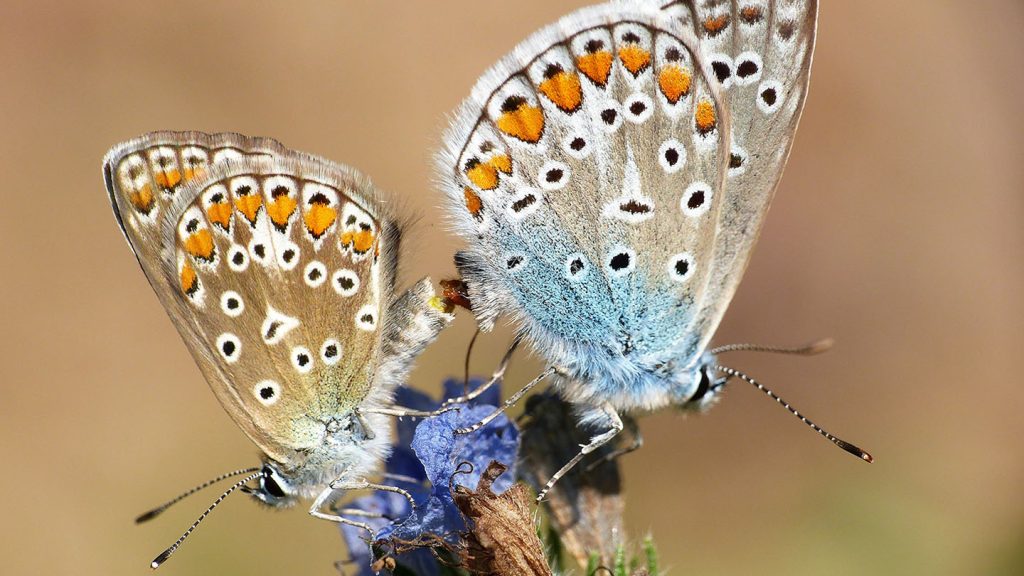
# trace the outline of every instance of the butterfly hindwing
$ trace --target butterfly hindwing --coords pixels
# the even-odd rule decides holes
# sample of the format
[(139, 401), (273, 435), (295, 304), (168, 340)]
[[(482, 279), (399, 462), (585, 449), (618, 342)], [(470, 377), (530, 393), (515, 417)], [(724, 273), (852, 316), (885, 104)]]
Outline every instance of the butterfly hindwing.
[(460, 255), (460, 268), (469, 283), (475, 312), (484, 324), (503, 311), (540, 326), (535, 336), (550, 337), (573, 346), (591, 346), (616, 355), (664, 352), (678, 345), (679, 327), (691, 321), (707, 281), (727, 149), (727, 116), (697, 47), (696, 36), (659, 10), (611, 5), (582, 10), (530, 38), (484, 77), (460, 111), (439, 161), (460, 232), (472, 242), (469, 250)]
[[(357, 406), (370, 393), (381, 351), (381, 327), (391, 302), (399, 233), (396, 223), (381, 212), (370, 183), (349, 168), (287, 150), (272, 141), (192, 133), (152, 135), (113, 150), (106, 163), (108, 187), (122, 226), (146, 273), (222, 404), (246, 433), (275, 461), (294, 464), (302, 451), (318, 446), (323, 441), (324, 421)], [(208, 162), (166, 189), (159, 188), (191, 152), (206, 158)], [(236, 153), (218, 155), (227, 139)], [(155, 155), (164, 162), (140, 163)], [(143, 192), (156, 189), (152, 199)]]

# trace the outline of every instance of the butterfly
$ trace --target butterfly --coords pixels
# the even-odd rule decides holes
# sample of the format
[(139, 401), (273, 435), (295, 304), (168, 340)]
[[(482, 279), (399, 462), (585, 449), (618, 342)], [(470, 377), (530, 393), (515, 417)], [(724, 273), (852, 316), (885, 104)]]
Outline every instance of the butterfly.
[(544, 378), (552, 377), (556, 389), (579, 408), (581, 423), (603, 429), (539, 491), (539, 499), (585, 455), (611, 440), (624, 428), (623, 416), (672, 406), (700, 410), (712, 405), (732, 376), (757, 386), (834, 443), (870, 462), (869, 454), (823, 431), (747, 375), (717, 363), (716, 355), (741, 349), (812, 353), (827, 347), (823, 343), (793, 350), (744, 345), (708, 349), (709, 343), (739, 283), (790, 150), (807, 91), (818, 4), (813, 0), (662, 1), (608, 4), (582, 9), (537, 32), (484, 74), (455, 115), (435, 161), (456, 231), (468, 244), (455, 258), (463, 284), (457, 291), (469, 303), (481, 329), (490, 330), (500, 316), (510, 318), (518, 329), (517, 341), (528, 341), (549, 367), (508, 401), (515, 401)]
[(388, 416), (427, 415), (392, 405), (393, 390), (404, 381), (416, 357), (452, 319), (451, 308), (434, 295), (430, 279), (423, 279), (403, 294), (396, 295), (395, 280), (402, 225), (368, 180), (351, 168), (286, 148), (272, 139), (194, 132), (154, 132), (113, 147), (103, 160), (103, 176), (117, 222), (153, 288), (224, 409), (263, 453), (262, 465), (228, 473), (187, 492), (139, 518), (140, 522), (154, 517), (176, 501), (216, 481), (243, 475), (178, 541), (153, 561), (154, 568), (164, 562), (212, 509), (237, 488), (272, 507), (285, 507), (313, 497), (310, 515), (359, 526), (363, 525), (325, 509), (339, 491), (350, 489), (402, 490), (366, 481), (388, 455), (391, 439)]

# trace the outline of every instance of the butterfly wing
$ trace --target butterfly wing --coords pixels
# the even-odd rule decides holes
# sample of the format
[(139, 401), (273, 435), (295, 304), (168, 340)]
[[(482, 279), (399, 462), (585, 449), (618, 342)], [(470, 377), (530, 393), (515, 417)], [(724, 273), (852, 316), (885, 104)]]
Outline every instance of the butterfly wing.
[(296, 465), (308, 450), (322, 443), (327, 420), (358, 405), (371, 389), (381, 350), (381, 326), (392, 298), (399, 231), (394, 219), (383, 210), (370, 183), (350, 168), (286, 149), (272, 140), (195, 133), (155, 133), (113, 148), (105, 161), (105, 177), (117, 218), (146, 274), (222, 405), (246, 434), (275, 461)]
[(666, 350), (681, 347), (682, 327), (692, 322), (711, 273), (709, 259), (721, 202), (717, 202), (727, 162), (728, 117), (693, 34), (655, 6), (604, 5), (579, 11), (532, 36), (484, 76), (457, 114), (438, 159), (440, 175), (449, 197), (456, 230), (469, 240), (469, 248), (457, 257), (479, 320), (485, 328), (501, 313), (511, 313), (524, 323), (549, 360), (564, 366), (587, 358), (604, 367), (575, 367), (578, 373), (632, 369), (618, 361), (626, 356), (648, 367), (664, 360)]
[(733, 296), (744, 271), (788, 157), (807, 93), (815, 37), (818, 5), (816, 0), (745, 0), (726, 2), (668, 1), (657, 0), (653, 3), (659, 5), (698, 35), (701, 50), (710, 62), (730, 112), (731, 146), (728, 172), (711, 263), (711, 278), (697, 315), (687, 331), (701, 335), (698, 350), (706, 346)]

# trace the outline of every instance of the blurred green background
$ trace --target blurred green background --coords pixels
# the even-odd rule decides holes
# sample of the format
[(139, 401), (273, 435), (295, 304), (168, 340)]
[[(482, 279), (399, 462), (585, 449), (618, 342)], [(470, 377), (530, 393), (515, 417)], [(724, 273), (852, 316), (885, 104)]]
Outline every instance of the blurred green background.
[[(839, 342), (833, 352), (814, 359), (738, 356), (731, 363), (755, 375), (824, 426), (874, 452), (877, 462), (868, 466), (830, 446), (750, 387), (735, 384), (720, 406), (701, 418), (662, 413), (642, 421), (647, 446), (624, 459), (630, 537), (653, 533), (673, 574), (1024, 574), (1024, 388), (1017, 363), (1024, 341), (1024, 74), (1024, 6), (1017, 0), (959, 2), (934, 0), (823, 2), (810, 96), (787, 171), (755, 256), (716, 340), (793, 344), (831, 334)], [(287, 145), (355, 165), (422, 216), (407, 242), (403, 281), (453, 275), (450, 257), (457, 244), (447, 235), (429, 164), (446, 117), (485, 69), (526, 35), (584, 2), (291, 2), (0, 2), (0, 263), (0, 327), (0, 436), (5, 468), (0, 475), (0, 559), (5, 574), (137, 574), (193, 520), (213, 495), (186, 502), (148, 526), (133, 526), (133, 516), (198, 481), (255, 460), (257, 452), (221, 411), (116, 229), (103, 191), (99, 159), (113, 143), (155, 129), (230, 130), (277, 137)], [(162, 574), (334, 574), (333, 561), (347, 556), (334, 526), (307, 517), (303, 509), (267, 513), (243, 497), (229, 499), (162, 570)], [(473, 325), (465, 314), (423, 358), (412, 382), (431, 391), (459, 366)], [(508, 331), (483, 338), (473, 366), (484, 372), (498, 360)], [(531, 378), (540, 363), (520, 360), (509, 373), (509, 385)]]

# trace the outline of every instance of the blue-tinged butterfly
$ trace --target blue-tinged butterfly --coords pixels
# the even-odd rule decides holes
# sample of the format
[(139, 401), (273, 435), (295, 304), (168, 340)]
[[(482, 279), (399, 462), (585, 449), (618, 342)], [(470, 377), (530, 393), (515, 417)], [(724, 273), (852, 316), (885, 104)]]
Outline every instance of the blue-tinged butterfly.
[(261, 465), (222, 475), (141, 516), (138, 521), (149, 520), (180, 499), (216, 481), (243, 475), (169, 548), (153, 561), (154, 568), (167, 559), (208, 513), (231, 492), (241, 489), (271, 507), (289, 506), (301, 499), (314, 499), (310, 515), (364, 527), (330, 507), (336, 495), (347, 489), (402, 490), (370, 482), (389, 452), (391, 441), (389, 416), (425, 415), (393, 406), (393, 389), (404, 381), (415, 358), (451, 320), (450, 307), (436, 297), (427, 278), (396, 298), (395, 282), (401, 225), (369, 181), (351, 168), (289, 149), (270, 139), (192, 132), (157, 132), (115, 146), (103, 160), (103, 175), (117, 221), (151, 284), (221, 404), (265, 456)]
[[(540, 497), (583, 456), (615, 437), (624, 427), (621, 416), (672, 406), (702, 410), (712, 405), (728, 379), (735, 376), (758, 387), (837, 445), (870, 462), (869, 454), (823, 431), (750, 377), (716, 362), (719, 352), (765, 348), (745, 345), (708, 349), (709, 342), (740, 280), (786, 160), (806, 95), (818, 11), (816, 0), (662, 1), (605, 4), (581, 10), (534, 34), (483, 75), (454, 117), (436, 161), (456, 230), (469, 244), (455, 259), (480, 328), (488, 330), (500, 316), (511, 318), (524, 339), (550, 364), (540, 376), (509, 399), (513, 402), (548, 375), (562, 395), (579, 407), (582, 422), (603, 428), (540, 492)], [(782, 352), (813, 353), (827, 346), (819, 344)]]

